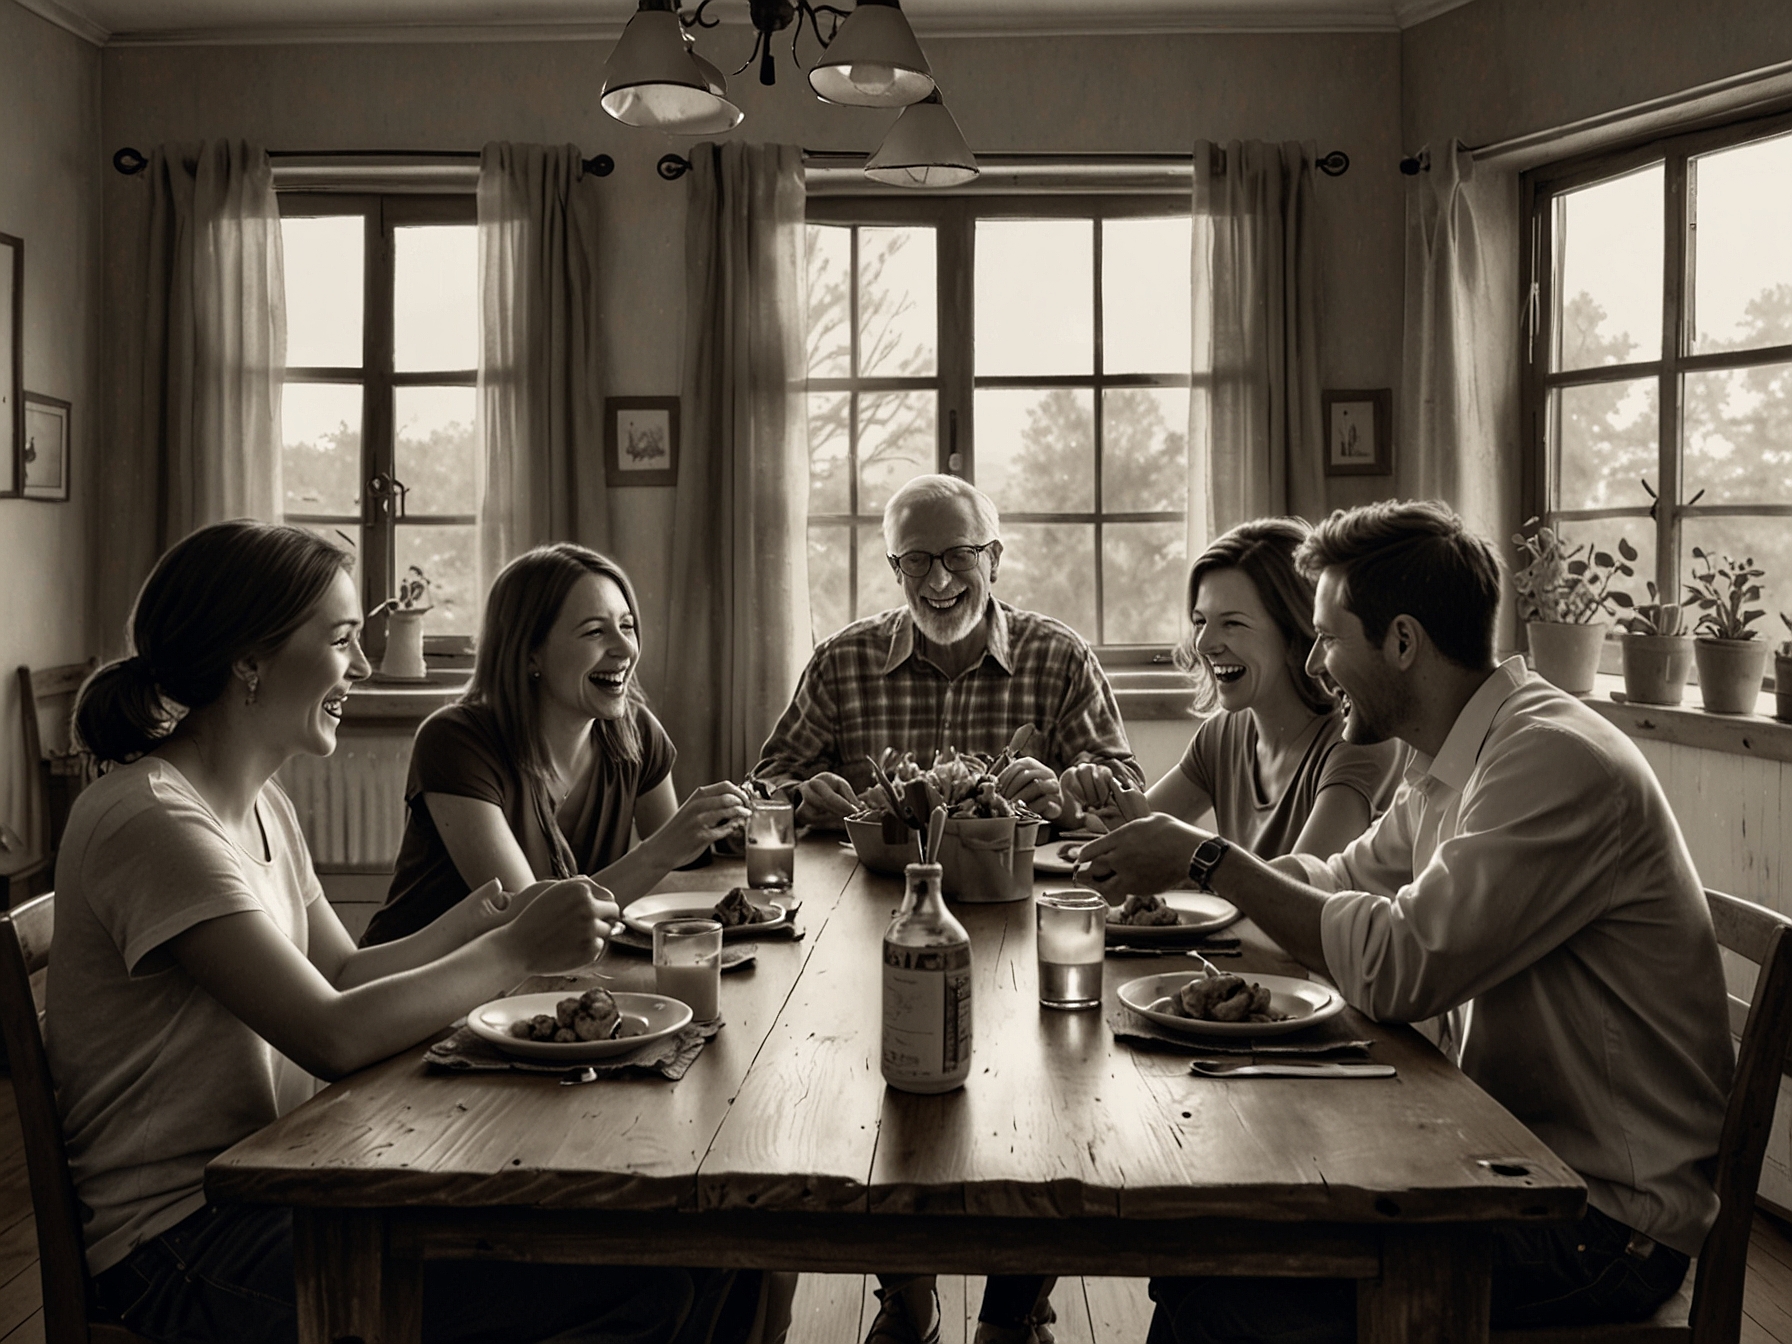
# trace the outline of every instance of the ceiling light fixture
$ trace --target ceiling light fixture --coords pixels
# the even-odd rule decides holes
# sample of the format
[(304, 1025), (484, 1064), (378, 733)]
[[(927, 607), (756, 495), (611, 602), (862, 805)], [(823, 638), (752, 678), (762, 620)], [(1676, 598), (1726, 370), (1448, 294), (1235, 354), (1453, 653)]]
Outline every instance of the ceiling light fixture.
[[(824, 53), (807, 75), (811, 88), (822, 101), (843, 105), (905, 109), (882, 146), (867, 160), (865, 172), (878, 180), (906, 186), (947, 186), (974, 179), (980, 172), (955, 122), (943, 106), (930, 67), (896, 0), (858, 0), (851, 12), (811, 0), (747, 0), (756, 41), (736, 76), (758, 60), (761, 85), (776, 84), (772, 43), (777, 33), (792, 27), (791, 55), (801, 69), (797, 46), (805, 20)], [(742, 121), (742, 111), (727, 99), (726, 79), (717, 68), (696, 54), (689, 27), (717, 28), (720, 21), (705, 14), (714, 0), (701, 0), (689, 17), (679, 12), (679, 0), (640, 0), (607, 65), (600, 105), (624, 124), (682, 134), (711, 134), (732, 129)], [(824, 34), (820, 16), (830, 19)]]

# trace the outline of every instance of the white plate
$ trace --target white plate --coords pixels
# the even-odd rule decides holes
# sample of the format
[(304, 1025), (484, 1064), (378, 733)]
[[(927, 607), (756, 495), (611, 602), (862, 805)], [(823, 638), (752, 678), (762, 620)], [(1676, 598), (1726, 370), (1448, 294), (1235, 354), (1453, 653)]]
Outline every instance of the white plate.
[[(688, 918), (712, 918), (715, 905), (727, 895), (726, 891), (711, 890), (661, 893), (639, 898), (622, 911), (622, 923), (638, 933), (651, 937), (654, 925), (667, 919)], [(723, 927), (724, 941), (750, 937), (781, 928), (789, 922), (790, 910), (768, 893), (756, 892), (748, 901), (762, 914), (776, 917), (747, 925)]]
[(1058, 840), (1036, 849), (1034, 855), (1034, 872), (1050, 875), (1069, 875), (1074, 871), (1075, 855), (1085, 841), (1079, 840)]
[(1346, 1004), (1336, 991), (1315, 981), (1266, 974), (1258, 975), (1238, 972), (1246, 981), (1260, 984), (1271, 992), (1271, 1010), (1289, 1015), (1282, 1020), (1263, 1023), (1227, 1023), (1192, 1019), (1149, 1007), (1157, 1000), (1173, 994), (1194, 977), (1185, 971), (1156, 974), (1128, 981), (1119, 987), (1118, 996), (1125, 1006), (1154, 1023), (1177, 1031), (1203, 1035), (1250, 1037), (1276, 1035), (1301, 1030), (1336, 1016)]
[(561, 1043), (526, 1040), (508, 1035), (511, 1023), (541, 1014), (554, 1015), (559, 1001), (574, 996), (565, 991), (520, 995), (488, 1002), (468, 1013), (467, 1026), (482, 1039), (517, 1057), (571, 1064), (625, 1054), (680, 1030), (692, 1020), (692, 1009), (682, 1001), (651, 993), (616, 992), (613, 997), (624, 1019), (624, 1030), (635, 1033), (611, 1040)]
[(1172, 890), (1160, 894), (1166, 905), (1178, 914), (1178, 923), (1171, 925), (1139, 925), (1115, 923), (1111, 916), (1106, 926), (1107, 942), (1133, 944), (1170, 939), (1183, 939), (1193, 934), (1212, 932), (1230, 925), (1240, 917), (1238, 907), (1213, 894), (1189, 890)]

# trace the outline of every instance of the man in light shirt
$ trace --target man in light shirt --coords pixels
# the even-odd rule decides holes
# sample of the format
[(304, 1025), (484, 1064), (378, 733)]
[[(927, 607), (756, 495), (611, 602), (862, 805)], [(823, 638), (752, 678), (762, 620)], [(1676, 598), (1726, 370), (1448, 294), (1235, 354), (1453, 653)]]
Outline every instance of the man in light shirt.
[[(1493, 1268), (1493, 1325), (1517, 1327), (1644, 1319), (1675, 1292), (1718, 1211), (1711, 1176), (1733, 1066), (1721, 963), (1701, 884), (1660, 785), (1634, 743), (1585, 705), (1526, 671), (1519, 657), (1495, 665), (1492, 652), (1500, 579), (1494, 551), (1439, 502), (1388, 502), (1336, 513), (1302, 546), (1301, 564), (1318, 577), (1311, 672), (1325, 674), (1348, 697), (1347, 741), (1405, 740), (1416, 754), (1395, 802), (1370, 830), (1328, 861), (1302, 855), (1268, 862), (1162, 814), (1134, 822), (1085, 846), (1086, 878), (1111, 898), (1161, 890), (1190, 877), (1236, 904), (1300, 962), (1330, 977), (1353, 1006), (1379, 1020), (1414, 1022), (1450, 1014), (1444, 1042), (1467, 1074), (1527, 1125), (1586, 1180), (1590, 1206), (1580, 1223), (1500, 1230)], [(1157, 1279), (1151, 1344), (1354, 1339), (1354, 1291), (1347, 1281)]]

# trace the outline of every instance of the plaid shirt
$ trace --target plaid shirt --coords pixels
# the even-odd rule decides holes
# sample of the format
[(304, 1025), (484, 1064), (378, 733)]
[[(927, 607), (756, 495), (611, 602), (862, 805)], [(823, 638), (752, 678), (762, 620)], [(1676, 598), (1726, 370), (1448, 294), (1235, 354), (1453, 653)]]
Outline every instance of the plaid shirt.
[(1029, 723), (1045, 734), (1034, 739), (1027, 753), (1060, 773), (1077, 763), (1100, 761), (1141, 787), (1144, 782), (1123, 727), (1114, 695), (1092, 650), (1080, 636), (1059, 621), (991, 599), (986, 625), (989, 642), (980, 661), (952, 680), (916, 648), (913, 619), (906, 605), (849, 625), (818, 645), (782, 718), (767, 741), (754, 774), (775, 785), (803, 781), (825, 770), (840, 774), (862, 792), (873, 780), (866, 756), (877, 757), (887, 746), (909, 751), (925, 766), (947, 745), (989, 756), (1000, 754), (1020, 724)]

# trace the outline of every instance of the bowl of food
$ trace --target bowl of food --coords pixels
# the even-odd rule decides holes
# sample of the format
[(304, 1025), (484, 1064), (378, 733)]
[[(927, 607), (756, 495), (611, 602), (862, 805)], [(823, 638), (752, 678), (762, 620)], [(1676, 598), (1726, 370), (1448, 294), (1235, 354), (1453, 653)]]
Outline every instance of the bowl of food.
[(900, 828), (901, 839), (897, 841), (886, 838), (884, 815), (861, 815), (847, 818), (845, 823), (849, 839), (861, 863), (872, 872), (892, 876), (903, 876), (907, 865), (921, 862), (921, 843), (919, 833), (898, 822), (889, 830), (892, 834)]

